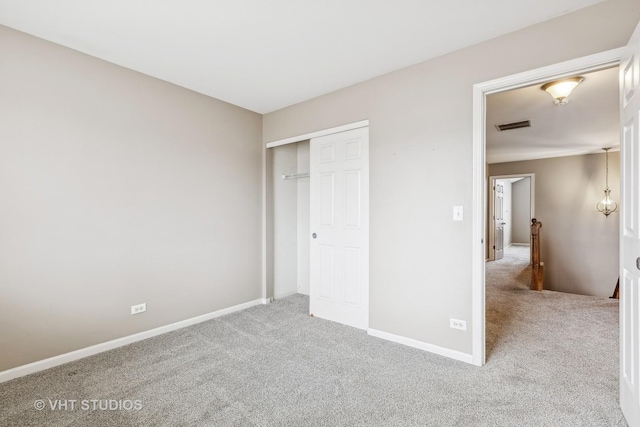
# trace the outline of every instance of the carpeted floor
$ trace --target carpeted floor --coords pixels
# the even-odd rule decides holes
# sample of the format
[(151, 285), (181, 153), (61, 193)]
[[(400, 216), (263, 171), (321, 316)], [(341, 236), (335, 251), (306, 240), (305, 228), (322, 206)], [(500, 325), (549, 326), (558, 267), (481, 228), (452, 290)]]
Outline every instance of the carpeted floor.
[[(505, 259), (487, 264), (487, 364), (481, 368), (382, 340), (355, 329), (308, 316), (308, 298), (298, 295), (249, 309), (25, 377), (0, 384), (0, 426), (376, 426), (626, 426), (618, 405), (618, 301), (544, 291), (540, 293), (527, 290), (527, 261), (520, 248), (506, 253)], [(59, 401), (66, 402), (66, 410), (50, 408)], [(40, 399), (46, 408), (37, 411)]]

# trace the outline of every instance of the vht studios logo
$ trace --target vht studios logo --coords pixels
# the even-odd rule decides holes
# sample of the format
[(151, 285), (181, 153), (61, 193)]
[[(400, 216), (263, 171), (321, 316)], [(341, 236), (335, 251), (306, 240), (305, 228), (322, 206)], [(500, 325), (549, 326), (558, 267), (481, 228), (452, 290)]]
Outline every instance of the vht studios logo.
[(34, 408), (39, 411), (47, 409), (54, 411), (73, 411), (77, 410), (90, 411), (135, 411), (143, 409), (142, 401), (138, 400), (113, 400), (85, 399), (81, 400), (63, 399), (57, 399), (53, 400), (50, 399), (46, 400), (36, 400), (34, 403)]

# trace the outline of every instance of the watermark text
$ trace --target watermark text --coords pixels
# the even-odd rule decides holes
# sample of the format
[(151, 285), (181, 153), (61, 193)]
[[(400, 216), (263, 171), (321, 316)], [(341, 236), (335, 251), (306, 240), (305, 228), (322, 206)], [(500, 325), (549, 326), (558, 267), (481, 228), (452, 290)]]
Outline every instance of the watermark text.
[(143, 409), (143, 405), (141, 400), (131, 400), (127, 399), (123, 400), (107, 399), (84, 399), (80, 400), (76, 399), (41, 399), (34, 401), (33, 407), (39, 411), (45, 410), (56, 411), (75, 411), (79, 410), (86, 411), (137, 411)]

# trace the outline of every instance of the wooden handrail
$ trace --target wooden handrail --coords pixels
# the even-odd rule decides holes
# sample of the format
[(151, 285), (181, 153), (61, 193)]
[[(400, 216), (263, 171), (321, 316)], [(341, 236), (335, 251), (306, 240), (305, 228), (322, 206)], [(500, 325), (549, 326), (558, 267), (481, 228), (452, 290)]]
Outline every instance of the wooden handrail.
[(531, 227), (531, 249), (532, 271), (530, 289), (533, 290), (542, 291), (543, 287), (543, 275), (544, 263), (540, 261), (540, 250), (541, 248), (540, 237), (541, 239), (540, 230), (543, 224), (533, 217)]

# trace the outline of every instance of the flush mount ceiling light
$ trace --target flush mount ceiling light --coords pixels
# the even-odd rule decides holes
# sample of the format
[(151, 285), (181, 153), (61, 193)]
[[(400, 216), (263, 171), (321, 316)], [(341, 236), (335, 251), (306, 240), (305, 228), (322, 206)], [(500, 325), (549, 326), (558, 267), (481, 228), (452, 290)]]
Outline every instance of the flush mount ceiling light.
[(545, 84), (541, 86), (541, 89), (545, 91), (551, 95), (554, 99), (554, 103), (557, 105), (565, 105), (568, 101), (568, 97), (574, 88), (584, 80), (584, 78), (580, 76), (576, 76), (578, 77), (573, 77), (550, 82)]

